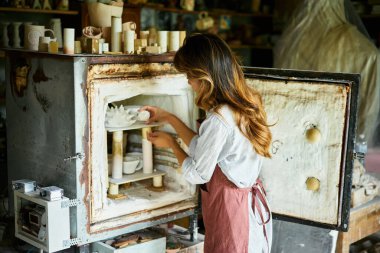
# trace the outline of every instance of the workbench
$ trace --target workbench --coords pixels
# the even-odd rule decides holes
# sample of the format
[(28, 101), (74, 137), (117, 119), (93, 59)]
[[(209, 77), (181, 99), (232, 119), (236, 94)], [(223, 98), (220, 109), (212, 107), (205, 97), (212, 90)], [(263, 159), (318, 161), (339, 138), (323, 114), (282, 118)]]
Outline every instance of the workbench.
[(348, 232), (339, 232), (337, 243), (336, 253), (349, 253), (350, 244), (355, 242), (379, 231), (380, 231), (380, 197), (375, 197), (374, 199), (360, 206), (351, 209), (350, 213), (350, 217), (349, 228)]

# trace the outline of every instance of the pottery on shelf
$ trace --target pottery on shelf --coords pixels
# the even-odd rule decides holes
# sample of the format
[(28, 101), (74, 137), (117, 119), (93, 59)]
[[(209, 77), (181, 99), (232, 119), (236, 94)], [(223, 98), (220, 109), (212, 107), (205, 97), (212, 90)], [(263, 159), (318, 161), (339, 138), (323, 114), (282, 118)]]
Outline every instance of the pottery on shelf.
[(57, 39), (58, 44), (59, 48), (62, 48), (63, 44), (62, 39), (62, 32), (61, 19), (59, 18), (54, 18), (50, 20), (50, 26), (49, 24), (50, 29), (54, 31), (55, 36)]
[(45, 10), (51, 10), (52, 8), (49, 0), (44, 0), (43, 3), (42, 9)]
[(14, 22), (12, 23), (13, 27), (13, 48), (21, 48), (20, 30), (20, 25), (21, 27), (22, 22)]
[(69, 0), (60, 0), (56, 9), (59, 10), (65, 10), (65, 11), (69, 10)]
[(100, 28), (95, 27), (91, 26), (86, 26), (88, 27), (83, 28), (82, 33), (85, 37), (95, 39), (100, 39), (102, 36), (102, 29)]
[(136, 120), (136, 115), (128, 113), (130, 112), (126, 110), (125, 110), (123, 105), (119, 106), (121, 107), (114, 107), (108, 108), (106, 114), (105, 123), (106, 127), (127, 127), (135, 123), (137, 119)]
[(147, 111), (140, 111), (138, 110), (142, 107), (140, 106), (125, 106), (121, 105), (118, 107), (108, 107), (107, 109), (105, 121), (105, 126), (108, 127), (127, 127), (137, 122), (146, 122), (150, 117), (150, 113)]
[(41, 0), (34, 0), (32, 7), (34, 9), (42, 9), (42, 7), (40, 1)]
[(89, 3), (87, 4), (88, 8), (88, 12), (90, 20), (90, 25), (96, 27), (111, 27), (111, 21), (112, 17), (116, 17), (121, 18), (123, 7), (118, 6), (114, 6), (96, 2), (94, 3)]
[(8, 22), (3, 22), (1, 23), (2, 27), (2, 41), (1, 46), (5, 48), (9, 47), (9, 42), (8, 31), (8, 27), (10, 23)]

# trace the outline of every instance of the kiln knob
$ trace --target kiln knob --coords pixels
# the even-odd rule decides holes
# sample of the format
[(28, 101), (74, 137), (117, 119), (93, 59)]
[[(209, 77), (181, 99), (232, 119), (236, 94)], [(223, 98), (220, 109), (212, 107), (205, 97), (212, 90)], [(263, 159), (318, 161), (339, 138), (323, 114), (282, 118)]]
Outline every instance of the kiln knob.
[(306, 184), (307, 190), (316, 191), (318, 191), (320, 187), (320, 182), (317, 178), (313, 177), (308, 177), (306, 181)]
[(306, 131), (306, 139), (307, 139), (309, 143), (314, 143), (319, 142), (319, 141), (321, 138), (321, 134), (319, 130), (315, 127), (311, 128)]

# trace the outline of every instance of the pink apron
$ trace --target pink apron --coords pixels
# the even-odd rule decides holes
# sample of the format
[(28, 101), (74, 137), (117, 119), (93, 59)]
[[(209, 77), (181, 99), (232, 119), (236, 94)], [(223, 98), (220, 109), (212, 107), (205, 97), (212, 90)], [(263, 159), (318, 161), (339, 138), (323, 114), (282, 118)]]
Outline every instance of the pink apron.
[(202, 212), (205, 229), (204, 253), (248, 253), (249, 229), (249, 211), (247, 207), (248, 202), (249, 192), (252, 192), (252, 206), (255, 216), (259, 215), (262, 222), (263, 230), (264, 235), (268, 244), (268, 239), (266, 233), (265, 224), (269, 222), (270, 216), (265, 222), (259, 201), (261, 202), (266, 212), (269, 212), (269, 208), (264, 196), (265, 192), (259, 179), (252, 188), (238, 188), (231, 182), (227, 178), (223, 173), (218, 165), (216, 167), (213, 176), (209, 182), (201, 186), (202, 191)]

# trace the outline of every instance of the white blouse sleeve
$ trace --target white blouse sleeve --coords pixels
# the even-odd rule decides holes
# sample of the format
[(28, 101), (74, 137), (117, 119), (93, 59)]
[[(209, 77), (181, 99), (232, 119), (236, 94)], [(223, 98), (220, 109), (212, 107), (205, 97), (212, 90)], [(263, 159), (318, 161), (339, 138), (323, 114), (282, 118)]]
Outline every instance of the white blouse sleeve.
[(222, 120), (217, 115), (212, 115), (202, 123), (199, 131), (199, 135), (194, 136), (191, 141), (189, 147), (189, 156), (184, 161), (182, 165), (185, 179), (192, 184), (202, 184), (208, 182), (211, 178), (215, 168), (218, 162), (218, 158), (226, 142), (229, 133), (228, 128)]

